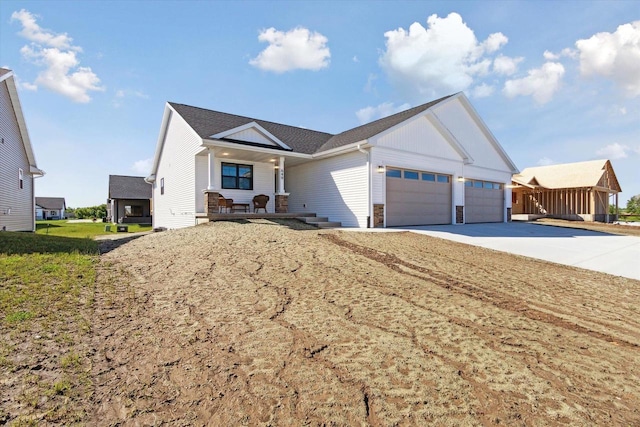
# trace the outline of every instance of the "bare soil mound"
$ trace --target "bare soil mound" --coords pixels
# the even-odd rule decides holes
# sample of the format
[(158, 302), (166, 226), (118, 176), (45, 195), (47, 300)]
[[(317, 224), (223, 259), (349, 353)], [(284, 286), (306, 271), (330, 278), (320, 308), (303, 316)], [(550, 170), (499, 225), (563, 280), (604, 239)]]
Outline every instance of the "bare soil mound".
[(640, 282), (525, 258), (411, 233), (365, 233), (311, 230), (295, 222), (252, 221), (244, 223), (222, 222), (143, 236), (102, 254), (96, 295), (93, 417), (90, 424), (259, 425), (484, 425), (639, 425), (640, 417)]

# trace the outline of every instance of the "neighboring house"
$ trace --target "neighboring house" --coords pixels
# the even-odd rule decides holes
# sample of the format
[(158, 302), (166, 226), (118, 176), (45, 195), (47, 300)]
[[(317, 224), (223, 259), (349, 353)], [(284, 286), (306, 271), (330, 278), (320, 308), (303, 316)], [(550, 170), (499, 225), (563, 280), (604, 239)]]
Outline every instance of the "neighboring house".
[(622, 191), (612, 166), (609, 160), (595, 160), (583, 162), (526, 168), (520, 173), (513, 176), (512, 196), (513, 214), (522, 215), (522, 219), (527, 219), (539, 217), (549, 217), (574, 220), (608, 222), (616, 219), (616, 215), (609, 215), (610, 197), (615, 196), (616, 212), (618, 205), (618, 193)]
[(27, 130), (12, 71), (0, 67), (0, 230), (13, 231), (35, 231), (34, 178), (43, 176), (44, 172), (38, 168)]
[(152, 219), (151, 203), (152, 191), (151, 185), (145, 181), (143, 177), (113, 175), (109, 175), (109, 185), (107, 209), (107, 215), (112, 222), (125, 223), (151, 223)]
[(366, 227), (483, 222), (504, 222), (510, 219), (511, 201), (510, 186), (512, 174), (518, 170), (462, 92), (410, 109), (336, 135), (174, 103), (166, 103), (151, 174), (146, 180), (153, 184), (154, 227), (179, 228), (193, 225), (218, 212), (218, 194), (241, 203), (249, 203), (255, 194), (271, 195), (267, 212), (316, 213), (348, 227)]
[(36, 220), (51, 220), (66, 219), (66, 203), (64, 198), (56, 197), (35, 197), (36, 213)]

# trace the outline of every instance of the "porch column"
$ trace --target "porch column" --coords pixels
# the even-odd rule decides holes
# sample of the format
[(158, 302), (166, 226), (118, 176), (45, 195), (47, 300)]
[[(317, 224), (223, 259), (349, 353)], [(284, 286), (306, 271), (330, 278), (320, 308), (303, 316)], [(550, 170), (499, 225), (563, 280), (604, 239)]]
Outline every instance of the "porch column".
[(214, 151), (210, 148), (207, 150), (208, 154), (208, 183), (207, 190), (214, 190), (215, 168), (215, 155)]
[(278, 172), (278, 176), (277, 191), (275, 197), (275, 213), (288, 213), (288, 196), (289, 194), (285, 192), (284, 179), (284, 165), (285, 161), (284, 157), (279, 157)]
[(278, 177), (277, 194), (281, 194), (279, 195), (285, 194), (284, 181), (284, 166), (285, 158), (283, 157), (279, 157), (279, 162), (278, 166), (279, 168), (278, 173)]

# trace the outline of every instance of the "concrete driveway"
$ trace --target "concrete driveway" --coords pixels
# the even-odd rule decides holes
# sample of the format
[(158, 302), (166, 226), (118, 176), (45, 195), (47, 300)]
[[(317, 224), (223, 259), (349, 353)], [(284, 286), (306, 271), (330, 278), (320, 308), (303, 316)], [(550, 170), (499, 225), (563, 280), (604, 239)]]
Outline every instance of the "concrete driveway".
[(394, 227), (386, 230), (405, 230), (478, 246), (558, 263), (640, 280), (640, 237), (623, 236), (585, 230), (530, 223), (511, 222), (513, 223), (479, 224), (401, 227)]

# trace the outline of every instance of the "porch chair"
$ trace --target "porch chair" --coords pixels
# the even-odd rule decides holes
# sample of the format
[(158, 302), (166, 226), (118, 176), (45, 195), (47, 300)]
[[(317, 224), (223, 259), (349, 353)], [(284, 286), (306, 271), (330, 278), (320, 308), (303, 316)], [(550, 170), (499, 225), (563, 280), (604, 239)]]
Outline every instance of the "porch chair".
[(267, 195), (262, 194), (254, 196), (252, 202), (253, 202), (254, 212), (255, 213), (260, 209), (264, 209), (264, 212), (267, 213), (267, 211), (266, 207), (269, 200), (269, 196)]
[(228, 213), (232, 207), (233, 203), (233, 199), (229, 199), (225, 198), (221, 195), (219, 195), (219, 199), (218, 203), (219, 213), (224, 209), (225, 209), (225, 213)]

